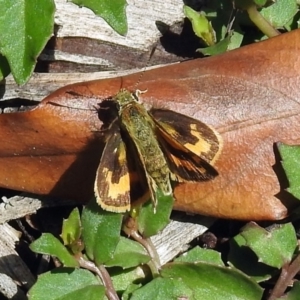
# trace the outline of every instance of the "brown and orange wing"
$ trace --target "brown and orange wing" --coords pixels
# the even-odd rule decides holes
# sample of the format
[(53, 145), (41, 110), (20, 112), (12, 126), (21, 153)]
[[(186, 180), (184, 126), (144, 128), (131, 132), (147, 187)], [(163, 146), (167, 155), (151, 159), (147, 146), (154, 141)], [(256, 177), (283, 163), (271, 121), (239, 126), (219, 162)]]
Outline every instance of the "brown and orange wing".
[(136, 205), (137, 203), (144, 202), (149, 199), (149, 192), (147, 189), (147, 185), (142, 181), (143, 177), (140, 175), (135, 163), (128, 164), (128, 159), (129, 153), (127, 153), (126, 148), (119, 131), (115, 131), (108, 139), (103, 151), (100, 163), (96, 173), (96, 176), (94, 188), (97, 202), (104, 210), (121, 213), (131, 210), (132, 205)]
[(159, 109), (153, 109), (149, 112), (156, 124), (158, 138), (169, 164), (170, 169), (175, 177), (174, 179), (180, 181), (201, 181), (210, 179), (214, 177), (218, 174), (213, 165), (220, 153), (222, 146), (222, 141), (220, 135), (212, 128), (204, 123), (184, 115), (169, 110)]

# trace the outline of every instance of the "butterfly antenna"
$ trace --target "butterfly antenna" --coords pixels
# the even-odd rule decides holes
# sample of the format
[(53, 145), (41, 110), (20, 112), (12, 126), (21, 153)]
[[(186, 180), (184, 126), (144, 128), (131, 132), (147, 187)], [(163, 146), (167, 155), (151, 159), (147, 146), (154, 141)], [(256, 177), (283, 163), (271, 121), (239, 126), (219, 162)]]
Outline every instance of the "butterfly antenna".
[(142, 73), (140, 75), (135, 85), (134, 86), (134, 91), (138, 85), (141, 81), (142, 77), (143, 77), (147, 67), (149, 66), (151, 59), (157, 47), (157, 43), (152, 49), (147, 62)]

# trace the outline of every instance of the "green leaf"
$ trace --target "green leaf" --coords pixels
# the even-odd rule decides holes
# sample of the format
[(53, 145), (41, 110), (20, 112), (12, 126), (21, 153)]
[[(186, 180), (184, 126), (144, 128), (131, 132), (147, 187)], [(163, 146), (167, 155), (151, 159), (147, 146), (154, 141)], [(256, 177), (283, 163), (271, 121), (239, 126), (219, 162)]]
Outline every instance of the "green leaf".
[(229, 265), (234, 267), (243, 272), (249, 276), (257, 282), (261, 282), (269, 279), (279, 271), (275, 268), (271, 267), (259, 261), (257, 255), (249, 248), (247, 243), (242, 234), (237, 234), (234, 238), (230, 240), (230, 250), (228, 255), (228, 259)]
[(215, 299), (222, 300), (233, 299), (254, 300), (261, 299), (262, 295), (262, 290), (257, 283), (253, 281), (243, 273), (237, 270), (205, 263), (199, 263), (195, 264), (187, 263), (174, 263), (163, 266), (161, 273), (161, 276), (165, 278), (176, 279), (182, 282), (193, 291), (193, 299)]
[(228, 47), (230, 43), (230, 35), (227, 36), (227, 37), (216, 44), (209, 47), (204, 48), (200, 48), (195, 51), (200, 52), (204, 55), (215, 55), (220, 54), (226, 52)]
[(185, 16), (189, 19), (192, 25), (193, 30), (196, 36), (200, 37), (208, 46), (210, 46), (214, 45), (216, 40), (215, 33), (215, 32), (211, 24), (203, 13), (199, 13), (195, 11), (191, 8), (185, 5), (184, 6), (183, 8)]
[(140, 209), (138, 213), (137, 221), (138, 225), (138, 230), (144, 237), (148, 237), (152, 236), (156, 234), (160, 231), (168, 224), (170, 219), (170, 215), (172, 211), (174, 200), (172, 196), (164, 196), (158, 189), (157, 194), (158, 203), (157, 204), (156, 210), (154, 213), (153, 204), (149, 201), (143, 205)]
[(65, 245), (69, 245), (75, 242), (80, 238), (81, 234), (81, 225), (80, 216), (78, 208), (75, 208), (71, 213), (68, 218), (68, 219), (63, 220), (63, 223), (61, 237)]
[(234, 267), (243, 272), (249, 276), (257, 282), (261, 282), (269, 279), (279, 271), (272, 267), (268, 266), (263, 263), (259, 261), (257, 256), (248, 246), (244, 238), (241, 234), (237, 234), (230, 242), (230, 250), (228, 256), (228, 261), (229, 265)]
[(81, 269), (62, 268), (58, 268), (54, 270), (43, 274), (39, 276), (37, 282), (28, 292), (30, 300), (77, 300), (87, 299), (92, 300), (107, 299), (105, 296), (105, 289), (91, 272)]
[(277, 268), (281, 268), (285, 264), (291, 261), (293, 255), (296, 249), (297, 245), (297, 239), (296, 234), (294, 228), (291, 223), (273, 226), (271, 230), (267, 230), (261, 227), (254, 223), (248, 223), (243, 229), (241, 233), (242, 237), (244, 238), (248, 246), (255, 252), (258, 257), (259, 261), (273, 267)]
[(114, 266), (118, 266), (124, 268), (129, 268), (137, 266), (149, 262), (151, 258), (150, 257), (147, 253), (144, 247), (142, 246), (138, 243), (127, 238), (121, 237), (121, 238), (117, 246), (112, 259), (105, 262), (105, 265), (109, 267)]
[(60, 235), (63, 241), (64, 245), (67, 245), (70, 251), (74, 254), (79, 253), (84, 249), (84, 245), (80, 239), (82, 230), (81, 224), (80, 215), (78, 208), (75, 208), (71, 213), (67, 220), (63, 220), (62, 232), (61, 235)]
[(190, 264), (192, 263), (172, 263), (163, 267), (161, 273), (162, 278), (156, 278), (146, 285), (133, 293), (131, 300), (164, 299), (181, 299), (181, 298), (193, 300), (204, 299), (214, 299), (223, 300), (233, 299), (254, 300), (261, 299), (262, 294), (262, 290), (259, 285), (249, 279), (249, 278), (239, 271), (204, 263)]
[[(203, 53), (205, 55), (214, 55), (226, 52), (226, 51), (238, 48), (243, 41), (244, 35), (241, 30), (240, 25), (236, 18), (229, 26), (228, 21), (232, 16), (232, 6), (231, 2), (221, 1), (210, 1), (205, 9), (205, 14), (208, 20), (211, 22), (215, 37), (215, 42), (213, 45), (209, 45), (209, 47), (197, 49), (196, 51)], [(193, 16), (195, 13), (195, 19), (199, 15), (197, 12), (193, 12)]]
[(141, 284), (130, 284), (126, 290), (127, 291), (123, 292), (122, 296), (122, 300), (128, 300), (132, 299), (131, 296), (135, 290), (139, 289), (141, 286)]
[(240, 27), (238, 23), (234, 23), (233, 27), (230, 33), (228, 33), (227, 28), (224, 27), (222, 31), (224, 32), (222, 34), (226, 40), (229, 36), (230, 37), (229, 39), (230, 43), (227, 46), (226, 52), (227, 51), (229, 51), (241, 47), (241, 45), (243, 41), (244, 35), (240, 32), (242, 32)]
[(294, 282), (293, 287), (291, 289), (282, 299), (287, 300), (297, 300), (299, 299), (300, 291), (300, 282)]
[[(112, 270), (110, 270), (110, 273), (114, 288), (120, 294), (125, 292), (129, 293), (135, 290), (141, 286), (141, 282), (145, 280), (146, 275), (142, 268), (138, 266), (138, 268), (122, 270), (121, 272), (119, 268), (115, 268)], [(124, 294), (122, 294), (122, 299), (124, 298)], [(134, 284), (138, 282), (140, 284)]]
[(98, 264), (103, 264), (112, 258), (120, 239), (120, 233), (123, 215), (102, 210), (96, 202), (95, 198), (83, 209), (82, 216), (82, 236), (84, 243), (87, 256)]
[(52, 255), (57, 257), (65, 266), (70, 267), (75, 267), (79, 266), (79, 265), (76, 259), (71, 255), (63, 244), (55, 237), (52, 234), (48, 233), (43, 233), (41, 237), (32, 243), (31, 242), (30, 249), (33, 251), (39, 253)]
[(127, 27), (126, 10), (125, 12), (126, 6), (126, 0), (100, 0), (102, 1), (96, 0), (72, 0), (73, 3), (82, 6), (86, 7), (90, 9), (97, 15), (101, 17), (117, 32), (121, 35), (125, 35), (128, 29)]
[(258, 6), (261, 7), (265, 5), (266, 5), (269, 0), (256, 0), (252, 1)]
[(297, 12), (298, 11), (297, 2), (296, 0), (278, 0), (270, 6), (262, 9), (260, 12), (263, 17), (274, 27), (276, 28), (280, 27), (284, 27), (286, 24), (290, 22)]
[(25, 83), (29, 78), (34, 69), (38, 55), (40, 54), (53, 32), (55, 4), (53, 0), (17, 0), (13, 1), (9, 0), (0, 0), (1, 13), (0, 18), (0, 53), (5, 56), (10, 66), (15, 81), (19, 84)]
[(174, 260), (177, 262), (189, 262), (194, 263), (201, 262), (205, 262), (221, 266), (225, 266), (221, 258), (221, 253), (218, 252), (210, 249), (204, 249), (197, 246), (195, 247), (189, 251), (183, 254), (179, 257)]
[(284, 169), (288, 179), (290, 186), (287, 190), (294, 196), (299, 199), (300, 199), (300, 146), (292, 146), (279, 143), (278, 145), (278, 149), (282, 158), (282, 165)]
[[(182, 299), (197, 300), (193, 295), (193, 291), (184, 283), (179, 280), (168, 278), (156, 278), (146, 285), (141, 288), (134, 291), (130, 300), (151, 300), (174, 299)], [(204, 299), (206, 298), (201, 298)]]

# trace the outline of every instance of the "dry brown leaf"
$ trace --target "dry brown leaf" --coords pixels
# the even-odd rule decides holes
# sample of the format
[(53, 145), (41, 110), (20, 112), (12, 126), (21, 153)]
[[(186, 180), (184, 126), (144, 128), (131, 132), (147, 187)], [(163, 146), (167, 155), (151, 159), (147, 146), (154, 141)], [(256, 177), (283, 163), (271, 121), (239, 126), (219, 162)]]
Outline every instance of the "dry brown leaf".
[[(181, 184), (175, 188), (175, 209), (218, 217), (249, 220), (271, 220), (280, 219), (286, 216), (287, 210), (281, 201), (286, 202), (286, 193), (280, 191), (280, 184), (276, 172), (279, 163), (275, 161), (274, 144), (279, 141), (292, 144), (300, 144), (300, 132), (299, 127), (300, 117), (299, 92), (300, 65), (299, 54), (300, 36), (298, 30), (266, 41), (210, 58), (195, 60), (145, 72), (137, 89), (148, 90), (142, 97), (143, 102), (152, 106), (171, 109), (198, 119), (213, 126), (221, 133), (224, 140), (223, 152), (215, 165), (220, 175), (215, 179), (209, 182)], [(0, 186), (40, 194), (47, 194), (75, 199), (83, 203), (89, 200), (93, 193), (93, 183), (103, 144), (103, 136), (99, 129), (101, 125), (94, 107), (103, 99), (115, 94), (121, 87), (134, 88), (140, 74), (125, 77), (78, 84), (67, 86), (50, 95), (35, 109), (30, 112), (0, 115), (0, 136), (2, 143), (0, 149)]]

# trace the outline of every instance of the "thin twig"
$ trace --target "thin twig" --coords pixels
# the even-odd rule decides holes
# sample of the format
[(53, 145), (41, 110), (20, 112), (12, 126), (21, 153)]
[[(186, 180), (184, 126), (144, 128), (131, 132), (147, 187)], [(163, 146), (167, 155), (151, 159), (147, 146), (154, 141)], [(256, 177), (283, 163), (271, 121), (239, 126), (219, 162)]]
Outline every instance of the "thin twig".
[(82, 257), (80, 257), (78, 261), (81, 267), (89, 270), (93, 272), (99, 276), (106, 290), (106, 295), (109, 300), (119, 300), (119, 298), (114, 288), (109, 274), (103, 265), (97, 266), (92, 262), (86, 260)]
[(297, 255), (297, 256), (290, 265), (284, 265), (281, 271), (281, 273), (279, 278), (276, 283), (274, 288), (271, 293), (268, 299), (269, 300), (274, 300), (280, 298), (284, 293), (289, 284), (290, 284), (295, 276), (300, 270), (300, 255)]
[(151, 257), (151, 262), (148, 263), (149, 266), (152, 272), (153, 277), (154, 275), (159, 275), (159, 270), (161, 267), (160, 259), (155, 247), (150, 239), (144, 239), (135, 229), (131, 228), (130, 228), (125, 225), (122, 229), (125, 233), (143, 246)]

